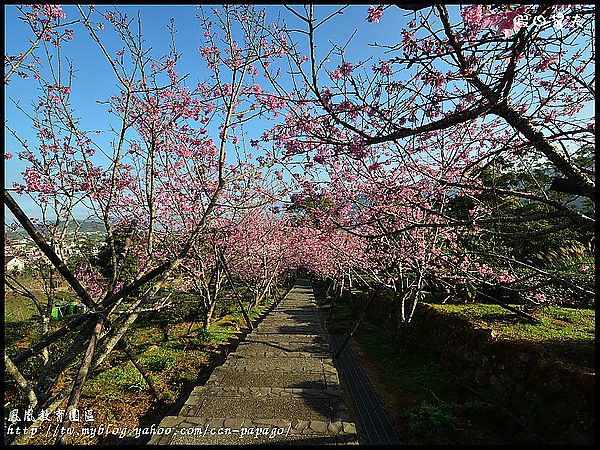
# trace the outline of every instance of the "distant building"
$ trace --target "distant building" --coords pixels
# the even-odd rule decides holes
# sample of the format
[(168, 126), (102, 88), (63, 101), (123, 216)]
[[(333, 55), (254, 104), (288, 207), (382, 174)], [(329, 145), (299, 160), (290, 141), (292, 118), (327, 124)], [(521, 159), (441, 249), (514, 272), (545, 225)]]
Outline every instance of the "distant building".
[(25, 266), (25, 261), (17, 257), (13, 256), (5, 256), (5, 271), (8, 272), (21, 272), (24, 270)]

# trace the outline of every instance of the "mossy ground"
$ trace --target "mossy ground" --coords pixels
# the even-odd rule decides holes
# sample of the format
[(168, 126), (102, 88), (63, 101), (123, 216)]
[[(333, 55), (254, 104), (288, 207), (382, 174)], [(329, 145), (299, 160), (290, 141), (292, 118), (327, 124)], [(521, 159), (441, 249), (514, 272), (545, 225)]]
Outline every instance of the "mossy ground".
[[(535, 323), (519, 316), (496, 304), (471, 303), (469, 304), (430, 304), (430, 306), (441, 312), (458, 315), (481, 327), (494, 330), (495, 336), (502, 339), (525, 341), (530, 345), (538, 350), (545, 359), (553, 361), (559, 361), (580, 368), (594, 369), (595, 359), (595, 311), (591, 309), (579, 309), (555, 306), (543, 306), (527, 312), (539, 320)], [(510, 305), (516, 308), (522, 308), (518, 305)]]
[[(495, 330), (499, 336), (509, 338), (534, 340), (534, 341), (566, 338), (571, 339), (578, 339), (593, 342), (595, 329), (595, 311), (591, 309), (578, 309), (555, 306), (549, 306), (541, 307), (528, 313), (539, 319), (538, 323), (525, 320), (497, 304), (472, 303), (470, 304), (430, 304), (437, 309), (456, 314), (466, 318), (470, 321)], [(521, 307), (518, 305), (509, 305), (517, 308)]]

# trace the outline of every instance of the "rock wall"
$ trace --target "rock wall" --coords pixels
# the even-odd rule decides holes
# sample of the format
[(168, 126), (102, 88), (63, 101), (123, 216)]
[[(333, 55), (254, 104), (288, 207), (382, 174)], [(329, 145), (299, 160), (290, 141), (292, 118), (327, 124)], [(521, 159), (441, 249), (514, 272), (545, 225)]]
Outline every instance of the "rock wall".
[[(480, 327), (459, 316), (441, 312), (426, 304), (420, 304), (417, 308), (410, 330), (412, 337), (418, 342), (427, 344), (458, 377), (468, 384), (491, 393), (500, 403), (504, 405), (524, 423), (550, 442), (588, 444), (595, 442), (594, 428), (595, 424), (595, 371), (570, 366), (557, 361), (545, 361), (540, 348), (530, 341), (509, 340), (496, 337), (493, 330)], [(397, 306), (390, 298), (381, 298), (374, 301), (367, 314), (367, 320), (397, 328)], [(365, 296), (355, 296), (353, 303), (355, 308), (360, 308)]]
[(453, 372), (470, 384), (493, 392), (514, 414), (549, 441), (564, 443), (593, 443), (595, 418), (595, 373), (554, 361), (546, 361), (543, 357), (541, 350), (529, 341), (501, 339), (495, 336), (492, 330), (479, 327), (458, 316), (443, 313), (427, 305), (420, 305), (415, 316), (413, 332), (415, 338), (429, 343), (446, 363)]

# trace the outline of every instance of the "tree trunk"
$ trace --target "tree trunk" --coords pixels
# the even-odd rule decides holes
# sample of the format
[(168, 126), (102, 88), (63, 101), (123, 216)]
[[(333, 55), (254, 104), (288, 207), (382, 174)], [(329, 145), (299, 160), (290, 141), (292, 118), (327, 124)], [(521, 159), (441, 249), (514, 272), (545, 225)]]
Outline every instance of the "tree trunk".
[(212, 316), (213, 316), (216, 305), (216, 299), (213, 299), (206, 311), (204, 319), (203, 326), (205, 330), (209, 327), (212, 321)]
[(21, 389), (27, 396), (31, 408), (35, 408), (37, 406), (38, 402), (37, 396), (32, 388), (12, 361), (5, 351), (4, 354), (4, 360), (6, 369), (9, 374), (12, 375), (15, 380)]
[[(89, 369), (92, 363), (95, 350), (99, 335), (103, 329), (104, 319), (101, 317), (96, 323), (94, 327), (93, 332), (81, 362), (80, 368), (74, 381), (66, 409), (65, 418), (63, 419), (62, 426), (64, 429), (69, 428), (71, 422), (69, 415), (71, 411), (77, 408), (83, 386), (87, 377)], [(59, 435), (56, 441), (56, 444), (63, 444), (66, 435)]]
[(147, 383), (152, 393), (158, 402), (163, 401), (151, 377), (146, 370), (139, 361), (137, 356), (123, 337), (119, 342), (119, 346), (125, 353), (131, 361)]

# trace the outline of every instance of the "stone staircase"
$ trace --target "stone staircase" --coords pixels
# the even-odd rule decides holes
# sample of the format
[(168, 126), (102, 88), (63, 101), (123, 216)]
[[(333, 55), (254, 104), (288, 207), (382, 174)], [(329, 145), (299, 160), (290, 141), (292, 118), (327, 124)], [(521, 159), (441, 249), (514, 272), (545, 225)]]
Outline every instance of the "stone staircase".
[(235, 352), (230, 354), (223, 365), (215, 369), (206, 383), (195, 388), (177, 416), (167, 416), (159, 424), (149, 444), (265, 444), (269, 443), (288, 444), (358, 444), (356, 429), (349, 416), (327, 338), (327, 331), (323, 324), (315, 301), (311, 284), (309, 280), (297, 280), (296, 284), (279, 304), (237, 348)]

